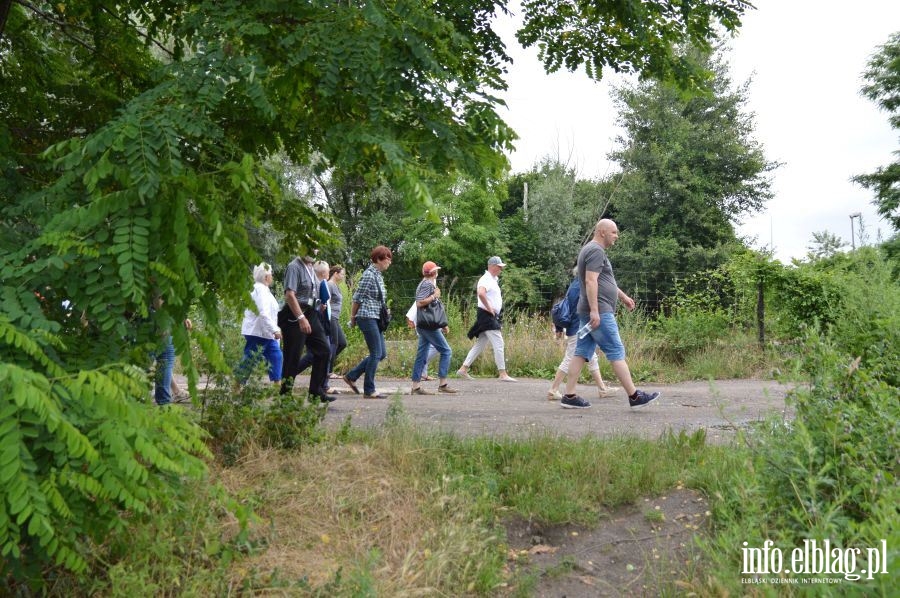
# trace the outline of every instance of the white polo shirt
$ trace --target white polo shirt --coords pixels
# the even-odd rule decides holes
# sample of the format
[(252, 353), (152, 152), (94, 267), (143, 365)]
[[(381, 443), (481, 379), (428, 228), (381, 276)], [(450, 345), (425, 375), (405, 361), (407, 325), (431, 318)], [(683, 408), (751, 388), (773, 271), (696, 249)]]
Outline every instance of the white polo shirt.
[[(495, 314), (500, 312), (502, 308), (502, 300), (501, 291), (498, 282), (498, 278), (494, 276), (487, 270), (479, 280), (476, 288), (485, 287), (487, 300)], [(488, 307), (483, 304), (479, 295), (478, 300), (478, 307), (488, 311)]]

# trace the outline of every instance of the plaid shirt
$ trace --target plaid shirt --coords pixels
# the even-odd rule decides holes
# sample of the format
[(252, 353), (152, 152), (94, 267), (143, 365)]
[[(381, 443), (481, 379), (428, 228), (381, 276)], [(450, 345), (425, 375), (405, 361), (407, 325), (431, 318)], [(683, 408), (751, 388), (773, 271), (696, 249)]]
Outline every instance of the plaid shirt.
[(386, 289), (381, 272), (372, 263), (364, 272), (356, 289), (353, 294), (352, 300), (360, 305), (356, 315), (357, 318), (371, 318), (375, 319), (379, 318), (383, 298), (385, 304), (387, 300)]

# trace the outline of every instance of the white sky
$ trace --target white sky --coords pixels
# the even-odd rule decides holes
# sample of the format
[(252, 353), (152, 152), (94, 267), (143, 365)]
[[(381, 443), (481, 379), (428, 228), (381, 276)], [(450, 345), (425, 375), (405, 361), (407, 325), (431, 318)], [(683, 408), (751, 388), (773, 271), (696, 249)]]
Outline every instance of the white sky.
[[(775, 196), (760, 213), (745, 218), (737, 233), (756, 240), (750, 244), (758, 249), (774, 244), (776, 257), (783, 261), (804, 257), (814, 231), (828, 230), (851, 244), (850, 214), (861, 211), (870, 243), (892, 234), (889, 224), (877, 218), (870, 191), (848, 181), (852, 175), (867, 173), (896, 159), (891, 153), (899, 150), (898, 133), (889, 127), (887, 114), (858, 93), (868, 58), (900, 27), (900, 2), (891, 0), (857, 0), (852, 3), (823, 2), (815, 0), (756, 0), (757, 9), (748, 13), (730, 51), (732, 80), (737, 84), (752, 77), (747, 109), (755, 114), (756, 138), (763, 146), (767, 159), (784, 163), (773, 175)], [(618, 169), (605, 158), (614, 146), (616, 113), (608, 91), (616, 76), (609, 72), (600, 84), (589, 80), (583, 72), (546, 75), (536, 57), (537, 49), (523, 50), (512, 37), (513, 24), (498, 25), (514, 63), (508, 75), (507, 110), (499, 113), (520, 137), (510, 158), (514, 173), (528, 170), (545, 156), (557, 157), (575, 167), (583, 178), (608, 175)]]

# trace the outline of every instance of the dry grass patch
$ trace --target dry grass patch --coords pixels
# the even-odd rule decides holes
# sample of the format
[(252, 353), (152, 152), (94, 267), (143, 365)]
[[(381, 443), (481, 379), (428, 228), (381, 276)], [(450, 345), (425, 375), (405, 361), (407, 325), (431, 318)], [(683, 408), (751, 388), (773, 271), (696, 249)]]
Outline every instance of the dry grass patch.
[(348, 445), (340, 447), (320, 445), (295, 453), (256, 449), (235, 467), (219, 470), (217, 474), (224, 486), (235, 495), (251, 502), (257, 514), (265, 523), (256, 531), (266, 536), (266, 548), (242, 563), (242, 567), (252, 569), (265, 576), (276, 572), (281, 579), (307, 579), (314, 587), (331, 579), (340, 567), (365, 560), (372, 549), (379, 550), (386, 573), (399, 570), (408, 551), (415, 546), (423, 525), (423, 518), (417, 506), (422, 497), (414, 488), (409, 488), (390, 471), (390, 467), (376, 451), (366, 445)]
[(234, 581), (239, 584), (252, 574), (254, 589), (274, 578), (288, 584), (306, 581), (313, 589), (336, 580), (341, 569), (339, 585), (366, 586), (380, 595), (428, 593), (448, 584), (456, 585), (471, 573), (467, 560), (497, 538), (490, 538), (454, 504), (458, 500), (442, 492), (438, 481), (435, 488), (416, 487), (392, 464), (390, 452), (382, 447), (364, 444), (306, 446), (300, 453), (255, 449), (235, 466), (214, 473), (230, 493), (251, 505), (260, 519), (253, 535), (261, 541), (262, 547), (233, 568)]

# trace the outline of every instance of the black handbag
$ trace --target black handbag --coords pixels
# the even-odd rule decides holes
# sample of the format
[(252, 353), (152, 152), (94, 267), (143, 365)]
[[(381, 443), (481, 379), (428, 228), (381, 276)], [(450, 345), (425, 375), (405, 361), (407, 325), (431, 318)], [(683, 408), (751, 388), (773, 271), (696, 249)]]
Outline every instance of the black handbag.
[(379, 331), (384, 332), (388, 327), (391, 321), (392, 316), (386, 304), (381, 289), (381, 285), (378, 286), (381, 305), (378, 320), (378, 327)]
[(444, 328), (449, 324), (445, 309), (440, 299), (435, 299), (424, 307), (417, 308), (417, 319), (416, 326), (421, 329), (428, 330), (436, 330)]

